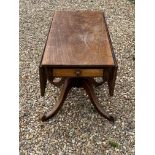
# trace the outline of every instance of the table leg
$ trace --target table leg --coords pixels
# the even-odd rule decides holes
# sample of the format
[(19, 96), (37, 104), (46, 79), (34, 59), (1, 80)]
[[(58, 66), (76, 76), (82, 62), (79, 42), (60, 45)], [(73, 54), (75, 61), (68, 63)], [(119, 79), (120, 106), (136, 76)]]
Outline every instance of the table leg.
[(45, 71), (45, 69), (44, 68), (40, 66), (39, 69), (39, 74), (40, 82), (40, 86), (41, 96), (44, 96), (45, 92), (46, 85), (47, 81), (47, 77)]
[(116, 121), (114, 120), (116, 119), (112, 116), (108, 114), (103, 110), (101, 106), (98, 102), (98, 100), (96, 96), (91, 83), (87, 81), (84, 81), (83, 86), (87, 93), (91, 101), (96, 109), (103, 117), (112, 122)]
[(117, 71), (118, 67), (115, 67), (111, 69), (109, 73), (108, 83), (109, 91), (110, 96), (113, 96), (114, 92), (115, 83), (117, 74)]
[(66, 98), (69, 91), (72, 87), (83, 87), (86, 91), (90, 99), (94, 106), (101, 115), (108, 120), (112, 122), (116, 121), (114, 120), (116, 119), (112, 116), (108, 114), (103, 110), (101, 106), (98, 102), (97, 98), (93, 89), (93, 86), (94, 82), (91, 82), (90, 78), (66, 78), (64, 82), (63, 88), (62, 88), (60, 96), (58, 101), (54, 106), (51, 111), (42, 115), (41, 118), (42, 121), (46, 121), (47, 120), (56, 114), (62, 106), (64, 101), (65, 101)]
[(64, 101), (65, 101), (66, 98), (68, 93), (72, 86), (70, 80), (71, 79), (66, 79), (64, 83), (64, 85), (61, 91), (61, 93), (59, 99), (52, 109), (52, 110), (47, 113), (45, 113), (41, 116), (41, 120), (44, 121), (48, 120), (50, 118), (56, 114), (62, 106)]

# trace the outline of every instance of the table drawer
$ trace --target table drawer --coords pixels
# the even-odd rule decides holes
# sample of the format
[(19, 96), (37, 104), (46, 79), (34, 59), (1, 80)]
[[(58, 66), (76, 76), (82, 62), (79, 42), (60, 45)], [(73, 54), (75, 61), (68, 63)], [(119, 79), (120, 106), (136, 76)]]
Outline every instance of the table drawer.
[(103, 69), (53, 69), (53, 76), (56, 77), (99, 77), (103, 76)]

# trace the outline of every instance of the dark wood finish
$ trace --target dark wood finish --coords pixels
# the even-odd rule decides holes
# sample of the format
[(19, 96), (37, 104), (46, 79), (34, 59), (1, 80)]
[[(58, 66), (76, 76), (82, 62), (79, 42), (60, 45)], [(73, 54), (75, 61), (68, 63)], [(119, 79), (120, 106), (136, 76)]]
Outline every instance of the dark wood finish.
[(71, 87), (70, 79), (66, 79), (64, 83), (64, 85), (61, 91), (61, 93), (58, 101), (54, 106), (50, 112), (46, 113), (45, 113), (41, 116), (41, 120), (44, 121), (48, 120), (50, 118), (56, 114), (62, 106), (64, 101), (65, 101), (66, 98), (68, 93), (72, 86)]
[(69, 91), (72, 87), (83, 87), (86, 91), (90, 99), (94, 106), (101, 115), (108, 120), (112, 122), (116, 121), (114, 120), (116, 119), (112, 116), (108, 114), (103, 110), (101, 106), (98, 102), (97, 98), (94, 92), (92, 83), (90, 82), (89, 78), (66, 78), (65, 83), (64, 81), (64, 85), (63, 87), (58, 101), (54, 106), (51, 111), (47, 112), (49, 113), (45, 113), (41, 116), (41, 120), (44, 121), (48, 120), (50, 118), (56, 114), (62, 106), (64, 101), (65, 101), (66, 98)]
[(56, 77), (80, 77), (78, 76), (83, 77), (99, 77), (103, 76), (103, 69), (53, 69), (53, 76)]
[(101, 115), (108, 120), (112, 122), (116, 121), (114, 120), (116, 119), (112, 116), (106, 113), (102, 108), (100, 104), (99, 104), (96, 96), (93, 89), (92, 84), (89, 80), (84, 80), (83, 82), (83, 86), (87, 93), (90, 99), (94, 106)]
[(109, 91), (110, 96), (113, 96), (114, 92), (115, 83), (117, 74), (117, 71), (118, 67), (117, 66), (113, 68), (109, 71), (108, 83)]
[(113, 48), (112, 43), (108, 29), (108, 28), (104, 14), (103, 12), (103, 22), (105, 23), (105, 27), (107, 34), (109, 42), (109, 45), (111, 49), (113, 59), (114, 63), (115, 68), (117, 66), (118, 66), (114, 52)]
[(40, 66), (39, 69), (40, 85), (41, 95), (42, 96), (44, 96), (45, 92), (46, 85), (47, 79), (47, 75), (45, 71), (45, 68)]
[(88, 11), (78, 11), (74, 12), (68, 11), (56, 11), (53, 20), (52, 26), (49, 35), (42, 62), (42, 65), (82, 65), (80, 64), (87, 65), (114, 65), (114, 61), (113, 61), (111, 48), (109, 42), (108, 34), (106, 30), (106, 25), (105, 25), (102, 12)]
[[(47, 80), (53, 85), (60, 87), (59, 86), (63, 85), (58, 102), (54, 105), (53, 109), (49, 112), (44, 114), (41, 118), (42, 121), (44, 121), (55, 115), (61, 107), (66, 98), (69, 91), (72, 87), (83, 87), (86, 91), (91, 101), (99, 113), (104, 117), (113, 123), (115, 119), (104, 111), (99, 104), (96, 96), (92, 87), (101, 85), (105, 82), (108, 82), (109, 93), (112, 97), (114, 93), (115, 82), (117, 75), (117, 71), (118, 67), (114, 52), (113, 51), (112, 45), (105, 18), (103, 12), (95, 11), (56, 11), (51, 26), (40, 64), (39, 68), (40, 82), (41, 95), (44, 97)], [(94, 77), (102, 77), (103, 81), (98, 83), (94, 79)], [(61, 77), (61, 80), (57, 82), (54, 81), (55, 77)]]

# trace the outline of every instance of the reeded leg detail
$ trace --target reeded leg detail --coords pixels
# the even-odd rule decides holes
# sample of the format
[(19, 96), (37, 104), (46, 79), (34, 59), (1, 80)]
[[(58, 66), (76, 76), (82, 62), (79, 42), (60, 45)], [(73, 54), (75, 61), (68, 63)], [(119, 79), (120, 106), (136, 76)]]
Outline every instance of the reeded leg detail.
[(72, 86), (71, 87), (70, 79), (66, 79), (64, 83), (64, 85), (61, 91), (61, 93), (59, 99), (55, 105), (54, 106), (52, 110), (47, 113), (45, 113), (41, 116), (41, 120), (44, 121), (48, 120), (50, 118), (56, 114), (60, 109), (62, 107), (63, 103), (64, 102), (66, 98), (68, 93)]

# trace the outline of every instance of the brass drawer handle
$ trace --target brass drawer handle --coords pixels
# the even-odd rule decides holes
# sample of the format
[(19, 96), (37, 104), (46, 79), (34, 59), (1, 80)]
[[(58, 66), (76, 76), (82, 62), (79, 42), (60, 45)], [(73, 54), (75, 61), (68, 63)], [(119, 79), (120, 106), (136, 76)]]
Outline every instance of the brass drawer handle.
[(81, 72), (80, 70), (76, 70), (76, 72), (75, 70), (76, 76), (80, 76)]

